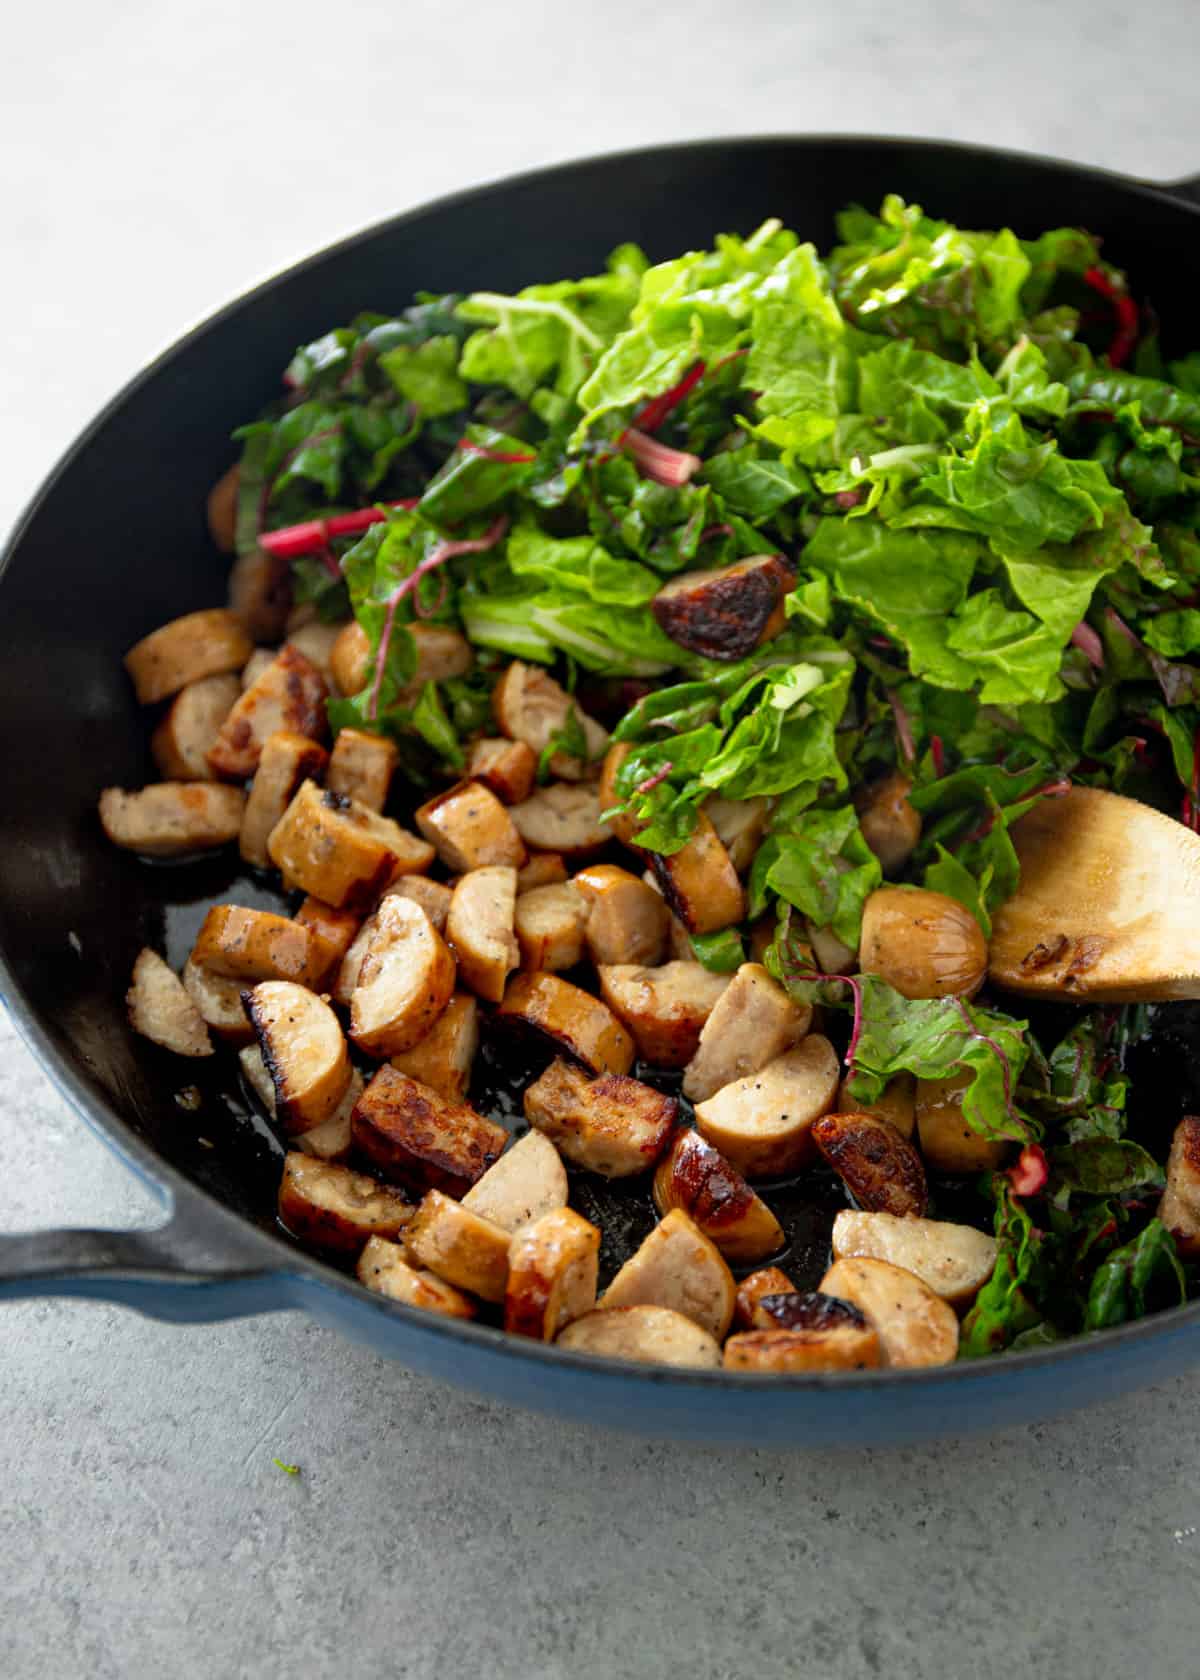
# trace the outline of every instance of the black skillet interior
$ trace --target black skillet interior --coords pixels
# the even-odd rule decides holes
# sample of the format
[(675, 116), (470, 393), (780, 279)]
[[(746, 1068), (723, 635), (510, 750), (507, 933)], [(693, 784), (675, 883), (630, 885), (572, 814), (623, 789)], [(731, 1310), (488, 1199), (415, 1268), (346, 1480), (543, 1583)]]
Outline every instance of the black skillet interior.
[[(148, 943), (179, 963), (211, 902), (278, 903), (269, 884), (240, 876), (230, 860), (155, 868), (106, 846), (95, 818), (95, 795), (107, 783), (135, 786), (152, 777), (147, 731), (119, 662), (124, 648), (165, 619), (223, 599), (225, 562), (210, 547), (201, 515), (206, 489), (234, 456), (228, 434), (273, 395), (293, 347), (362, 310), (402, 306), (416, 289), (506, 288), (596, 268), (613, 245), (633, 238), (657, 259), (776, 214), (820, 246), (831, 241), (835, 211), (853, 199), (873, 206), (892, 189), (968, 226), (1010, 225), (1026, 235), (1063, 222), (1090, 226), (1160, 314), (1169, 344), (1174, 321), (1186, 331), (1200, 280), (1194, 209), (1104, 175), (1030, 159), (917, 142), (782, 139), (707, 143), (587, 162), (461, 196), (392, 222), (304, 264), (202, 327), (119, 399), (60, 470), (20, 531), (0, 580), (0, 759), (7, 772), (4, 863), (0, 868), (0, 943), (16, 980), (59, 1051), (110, 1112), (195, 1183), (259, 1225), (271, 1227), (281, 1146), (247, 1099), (229, 1062), (185, 1064), (128, 1033), (122, 999), (136, 950)], [(1173, 1006), (1139, 1053), (1140, 1107), (1164, 1131), (1197, 1099), (1196, 1010)], [(768, 1195), (794, 1240), (788, 1263), (799, 1280), (813, 1280), (824, 1263), (825, 1235), (838, 1194), (818, 1176)], [(606, 1231), (606, 1270), (630, 1250), (652, 1221), (648, 1193), (579, 1180), (575, 1201)], [(480, 1074), (479, 1100), (510, 1113), (521, 1064), (509, 1047), (495, 1045)], [(970, 1195), (944, 1185), (941, 1210), (970, 1215)]]

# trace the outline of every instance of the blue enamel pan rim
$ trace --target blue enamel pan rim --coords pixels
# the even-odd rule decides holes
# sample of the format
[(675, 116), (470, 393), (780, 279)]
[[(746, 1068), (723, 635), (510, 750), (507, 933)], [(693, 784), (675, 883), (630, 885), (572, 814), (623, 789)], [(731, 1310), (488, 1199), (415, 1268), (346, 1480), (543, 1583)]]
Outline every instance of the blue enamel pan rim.
[[(619, 1378), (648, 1390), (681, 1387), (705, 1392), (795, 1396), (874, 1390), (881, 1394), (952, 1388), (964, 1398), (980, 1383), (1064, 1364), (1111, 1364), (1113, 1354), (1126, 1359), (1142, 1346), (1176, 1340), (1200, 1327), (1200, 1300), (1135, 1322), (1040, 1349), (931, 1368), (785, 1376), (662, 1368), (577, 1354), (469, 1322), (441, 1318), (371, 1294), (349, 1277), (239, 1216), (148, 1147), (111, 1103), (89, 1088), (42, 1024), (0, 948), (0, 994), (21, 1036), (57, 1088), (89, 1127), (170, 1209), (173, 1217), (158, 1234), (157, 1254), (165, 1264), (111, 1266), (111, 1289), (103, 1265), (79, 1272), (73, 1283), (69, 1262), (51, 1285), (53, 1292), (119, 1298), (153, 1313), (155, 1300), (166, 1293), (216, 1290), (221, 1299), (195, 1316), (212, 1319), (313, 1304), (320, 1293), (340, 1297), (357, 1318), (365, 1309), (405, 1324), (415, 1338), (463, 1345), (537, 1367), (572, 1370), (582, 1378)], [(1111, 171), (1031, 153), (927, 138), (834, 133), (815, 135), (762, 134), (704, 138), (603, 154), (517, 174), (438, 197), (342, 239), (280, 271), (206, 318), (148, 363), (107, 403), (59, 460), (19, 518), (0, 556), (0, 584), (28, 528), (61, 479), (129, 398), (185, 349), (285, 280), (352, 252), (387, 229), (416, 222), (432, 211), (473, 205), (500, 189), (581, 174), (598, 165), (635, 164), (690, 151), (788, 145), (809, 149), (895, 146), (1032, 167), (1067, 178), (1085, 176), (1174, 208), (1198, 209), (1199, 181), (1151, 184)], [(190, 1270), (186, 1257), (173, 1264), (171, 1236), (179, 1228), (210, 1233), (218, 1262)], [(3, 1242), (0, 1238), (0, 1285), (4, 1280)], [(71, 1237), (88, 1233), (61, 1233), (69, 1255)]]

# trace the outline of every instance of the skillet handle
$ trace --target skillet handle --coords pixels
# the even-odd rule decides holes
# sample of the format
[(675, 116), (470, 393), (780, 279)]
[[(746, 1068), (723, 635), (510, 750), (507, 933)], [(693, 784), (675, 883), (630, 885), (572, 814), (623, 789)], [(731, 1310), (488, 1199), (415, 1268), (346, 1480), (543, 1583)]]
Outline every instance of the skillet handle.
[(1180, 180), (1160, 184), (1160, 189), (1171, 196), (1182, 200), (1194, 206), (1200, 206), (1200, 174)]
[(95, 1299), (128, 1307), (154, 1318), (181, 1323), (200, 1323), (281, 1309), (291, 1304), (285, 1273), (265, 1271), (247, 1258), (240, 1264), (235, 1243), (224, 1241), (218, 1253), (211, 1235), (201, 1235), (195, 1218), (177, 1206), (169, 1222), (155, 1230), (127, 1232), (69, 1229), (0, 1236), (0, 1301), (52, 1296)]

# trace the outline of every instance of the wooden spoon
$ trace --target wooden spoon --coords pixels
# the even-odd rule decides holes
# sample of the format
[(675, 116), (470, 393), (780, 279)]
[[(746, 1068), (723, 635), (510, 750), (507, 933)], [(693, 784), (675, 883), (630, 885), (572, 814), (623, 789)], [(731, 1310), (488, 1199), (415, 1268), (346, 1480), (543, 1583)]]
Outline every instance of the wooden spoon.
[(1028, 996), (1077, 1001), (1135, 1002), (1200, 998), (1200, 835), (1143, 804), (1102, 790), (1074, 786), (1066, 795), (1047, 798), (1014, 825), (1011, 833), (1022, 866), (1018, 892), (996, 912), (989, 953), (989, 978), (997, 985)]

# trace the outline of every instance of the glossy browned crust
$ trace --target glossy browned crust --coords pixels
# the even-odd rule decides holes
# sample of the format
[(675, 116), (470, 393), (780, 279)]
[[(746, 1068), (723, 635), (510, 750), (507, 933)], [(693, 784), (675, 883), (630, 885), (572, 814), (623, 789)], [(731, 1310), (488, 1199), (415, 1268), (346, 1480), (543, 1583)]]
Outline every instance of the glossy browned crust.
[(352, 1113), (352, 1136), (356, 1150), (389, 1178), (417, 1191), (436, 1189), (458, 1198), (498, 1159), (508, 1139), (505, 1129), (466, 1106), (443, 1096), (387, 1065), (374, 1075)]
[(282, 729), (319, 740), (327, 733), (325, 706), (328, 690), (322, 674), (313, 662), (292, 645), (286, 644), (260, 677), (244, 692), (227, 717), (207, 755), (209, 766), (217, 775), (236, 780), (251, 776), (257, 767), (266, 737)]
[(745, 894), (736, 871), (709, 818), (702, 811), (697, 814), (696, 827), (684, 846), (672, 855), (649, 853), (648, 861), (668, 906), (690, 933), (701, 934), (716, 931), (741, 920), (745, 913)]
[(311, 988), (321, 975), (326, 954), (315, 943), (309, 929), (288, 918), (270, 912), (233, 905), (218, 905), (209, 910), (199, 931), (191, 956), (195, 964), (216, 974), (252, 982), (271, 979), (286, 980)]
[(759, 1269), (738, 1282), (735, 1301), (734, 1324), (738, 1330), (750, 1330), (755, 1326), (755, 1309), (759, 1300), (767, 1296), (794, 1292), (794, 1284), (785, 1272), (776, 1266)]
[(679, 645), (705, 657), (733, 661), (749, 655), (758, 645), (780, 633), (785, 623), (784, 597), (794, 584), (794, 575), (779, 555), (753, 556), (716, 570), (687, 573), (667, 583), (651, 601), (652, 612), (663, 632)]
[(776, 1218), (731, 1163), (697, 1132), (681, 1127), (654, 1175), (654, 1200), (661, 1214), (680, 1206), (728, 1259), (744, 1263), (760, 1259), (782, 1247), (785, 1238)]
[(451, 870), (464, 871), (493, 866), (519, 867), (527, 857), (526, 847), (505, 807), (488, 786), (477, 780), (463, 780), (420, 806), (413, 815), (418, 830), (435, 847), (442, 862)]
[(286, 1156), (278, 1200), (279, 1217), (288, 1230), (305, 1243), (335, 1253), (357, 1255), (371, 1235), (394, 1239), (407, 1227), (417, 1210), (401, 1194), (380, 1184), (367, 1175), (344, 1166), (318, 1160), (298, 1152)]
[(755, 1329), (774, 1329), (806, 1330), (817, 1332), (845, 1326), (863, 1328), (868, 1322), (861, 1310), (851, 1303), (818, 1291), (804, 1292), (789, 1291), (759, 1295), (752, 1316)]
[(882, 1363), (882, 1352), (877, 1332), (865, 1323), (861, 1326), (842, 1325), (823, 1330), (781, 1329), (754, 1331), (731, 1336), (725, 1344), (724, 1365), (727, 1370), (790, 1372), (876, 1368)]
[(649, 1169), (659, 1157), (676, 1123), (678, 1108), (676, 1099), (625, 1075), (606, 1074), (592, 1080), (576, 1066), (557, 1058), (524, 1093), (524, 1110), (530, 1123), (550, 1139), (567, 1159), (607, 1177), (632, 1176)]
[(526, 742), (494, 737), (477, 740), (473, 745), (467, 768), (467, 777), (483, 783), (505, 804), (516, 804), (528, 797), (533, 787), (537, 763), (536, 755)]
[(928, 1190), (923, 1163), (915, 1147), (887, 1121), (875, 1115), (858, 1113), (832, 1114), (820, 1117), (812, 1127), (812, 1138), (827, 1162), (844, 1181), (862, 1210), (887, 1212), (900, 1217), (908, 1215), (924, 1216), (928, 1205)]
[(627, 1072), (634, 1060), (634, 1041), (608, 1005), (553, 973), (524, 971), (509, 981), (495, 1019), (505, 1027), (539, 1034), (594, 1074)]

